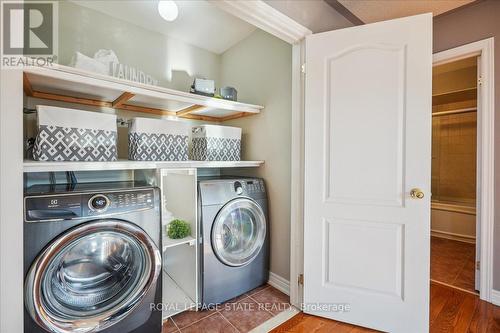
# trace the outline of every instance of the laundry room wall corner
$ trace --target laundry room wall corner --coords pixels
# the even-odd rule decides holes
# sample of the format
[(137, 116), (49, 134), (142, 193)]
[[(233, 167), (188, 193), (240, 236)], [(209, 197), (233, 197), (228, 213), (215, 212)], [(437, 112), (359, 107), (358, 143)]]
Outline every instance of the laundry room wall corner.
[(18, 148), (23, 146), (22, 141), (23, 126), (22, 113), (23, 100), (22, 85), (22, 71), (13, 69), (1, 69), (0, 74), (0, 177), (1, 181), (0, 192), (0, 295), (0, 332), (23, 332), (23, 269), (22, 265), (23, 259), (23, 171), (23, 152)]
[(265, 164), (259, 168), (237, 170), (222, 170), (224, 174), (242, 175), (259, 177), (265, 179), (268, 192), (270, 228), (271, 237), (270, 242), (270, 271), (286, 280), (290, 280), (290, 266), (291, 156), (292, 62), (292, 46), (285, 42), (261, 30), (257, 30), (248, 37), (221, 55), (221, 82), (226, 85), (235, 87), (238, 91), (239, 102), (252, 102), (267, 106), (259, 115), (228, 121), (224, 125), (241, 127), (243, 131), (242, 144), (242, 160), (264, 160)]

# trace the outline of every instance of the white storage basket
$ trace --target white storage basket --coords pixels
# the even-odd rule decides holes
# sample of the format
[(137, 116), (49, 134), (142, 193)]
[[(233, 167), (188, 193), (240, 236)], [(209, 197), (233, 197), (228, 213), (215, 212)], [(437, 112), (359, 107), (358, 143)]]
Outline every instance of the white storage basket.
[(212, 125), (200, 125), (192, 128), (192, 160), (211, 161), (239, 161), (241, 158), (241, 129), (242, 128)]
[(38, 132), (33, 149), (33, 159), (41, 161), (113, 161), (117, 159), (117, 131), (116, 116), (109, 114), (57, 107), (38, 105), (37, 110)]
[(188, 160), (189, 124), (178, 121), (160, 119), (138, 118), (132, 118), (129, 128), (129, 159), (140, 161), (183, 161)]

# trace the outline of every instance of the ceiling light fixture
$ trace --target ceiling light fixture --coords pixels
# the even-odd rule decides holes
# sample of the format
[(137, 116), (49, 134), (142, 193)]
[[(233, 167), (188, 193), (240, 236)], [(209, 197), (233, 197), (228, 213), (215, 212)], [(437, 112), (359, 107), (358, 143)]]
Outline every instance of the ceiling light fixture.
[(165, 20), (170, 22), (175, 20), (177, 18), (178, 14), (178, 7), (174, 0), (160, 0), (158, 3), (158, 11), (161, 17)]

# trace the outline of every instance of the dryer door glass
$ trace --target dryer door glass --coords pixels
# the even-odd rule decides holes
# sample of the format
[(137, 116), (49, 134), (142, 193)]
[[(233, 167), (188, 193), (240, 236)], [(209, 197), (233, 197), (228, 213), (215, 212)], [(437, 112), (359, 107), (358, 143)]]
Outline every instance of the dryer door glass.
[(221, 209), (216, 218), (212, 228), (212, 245), (216, 255), (222, 262), (230, 266), (241, 266), (250, 263), (259, 253), (264, 243), (266, 235), (266, 220), (263, 212), (260, 206), (251, 199), (240, 198), (229, 202)]
[(56, 332), (71, 322), (83, 332), (97, 332), (115, 323), (137, 305), (152, 283), (156, 281), (161, 263), (159, 252), (154, 243), (140, 228), (127, 222), (110, 220), (88, 223), (71, 231), (60, 237), (39, 256), (30, 271), (26, 292), (33, 298), (26, 301), (32, 303), (36, 318), (41, 312), (47, 314), (37, 319), (47, 320), (47, 328)]

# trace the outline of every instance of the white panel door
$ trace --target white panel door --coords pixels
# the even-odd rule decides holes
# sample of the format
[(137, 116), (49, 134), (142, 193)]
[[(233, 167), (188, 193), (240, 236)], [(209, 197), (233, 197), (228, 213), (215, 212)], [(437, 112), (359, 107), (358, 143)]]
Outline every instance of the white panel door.
[[(306, 39), (305, 159), (304, 312), (389, 332), (427, 332), (429, 322), (429, 291), (431, 131), (432, 39), (432, 15), (427, 14), (312, 35)], [(420, 189), (424, 196), (420, 199), (410, 195), (411, 189)]]

